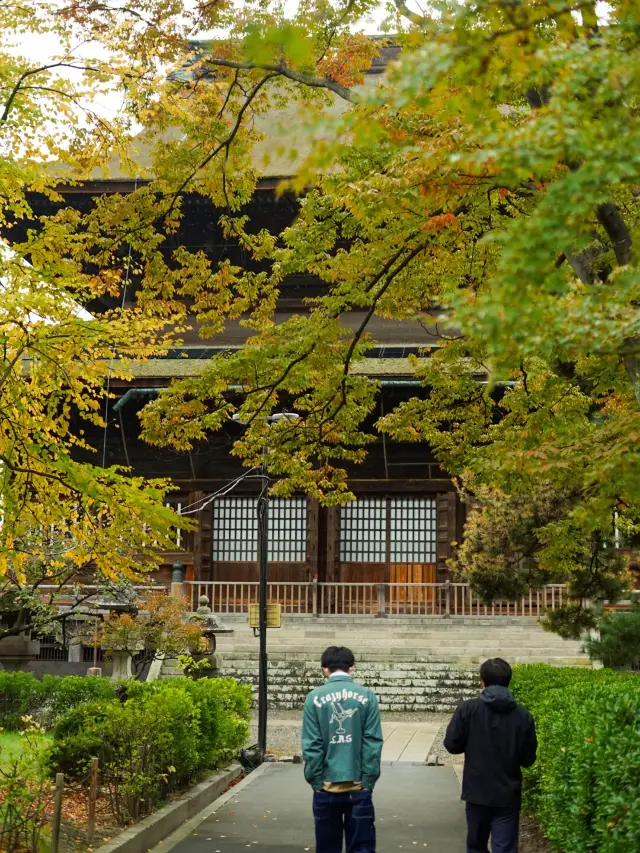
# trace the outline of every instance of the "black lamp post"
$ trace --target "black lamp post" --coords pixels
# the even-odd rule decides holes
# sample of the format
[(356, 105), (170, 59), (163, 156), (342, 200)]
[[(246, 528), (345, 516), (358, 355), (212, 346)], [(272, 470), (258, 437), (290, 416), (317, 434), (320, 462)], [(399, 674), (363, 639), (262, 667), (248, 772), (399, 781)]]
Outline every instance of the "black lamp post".
[(265, 461), (262, 466), (263, 480), (263, 487), (257, 505), (258, 537), (259, 598), (259, 656), (258, 725), (258, 748), (260, 764), (264, 761), (267, 744), (267, 700), (268, 678), (267, 637), (268, 563), (268, 520), (269, 498), (269, 483)]
[[(258, 699), (258, 749), (260, 764), (264, 759), (267, 747), (268, 687), (267, 623), (268, 577), (268, 515), (269, 505), (268, 450), (268, 440), (264, 441), (262, 469), (263, 486), (257, 503), (259, 592), (259, 676)], [(268, 416), (265, 420), (269, 426), (285, 420), (290, 421), (298, 421), (299, 415), (292, 413), (279, 413)], [(241, 422), (239, 415), (234, 415), (233, 420)]]

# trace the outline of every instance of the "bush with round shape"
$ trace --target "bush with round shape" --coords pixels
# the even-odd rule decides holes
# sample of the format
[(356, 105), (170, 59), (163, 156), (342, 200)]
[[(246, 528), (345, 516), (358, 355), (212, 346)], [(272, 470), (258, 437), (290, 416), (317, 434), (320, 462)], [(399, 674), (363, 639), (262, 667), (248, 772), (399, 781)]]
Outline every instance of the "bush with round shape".
[(640, 605), (636, 605), (629, 611), (614, 611), (604, 614), (600, 619), (598, 623), (599, 636), (587, 638), (584, 643), (585, 648), (591, 659), (601, 662), (604, 666), (619, 669), (629, 669), (640, 666)]
[(246, 742), (249, 734), (249, 724), (251, 701), (251, 688), (231, 679), (200, 679), (195, 681), (187, 679), (186, 688), (200, 711), (201, 745), (201, 756), (200, 765), (202, 770), (218, 768), (235, 756)]
[(41, 713), (44, 723), (52, 726), (69, 710), (87, 702), (109, 701), (116, 697), (115, 685), (110, 679), (97, 677), (75, 676), (58, 676), (44, 675), (42, 680), (44, 704)]
[(80, 780), (86, 776), (92, 758), (97, 757), (103, 761), (111, 757), (114, 745), (110, 737), (112, 728), (109, 724), (111, 707), (119, 704), (114, 699), (85, 703), (71, 709), (59, 719), (53, 731), (53, 741), (47, 752), (45, 761), (48, 771), (52, 777), (61, 771), (67, 779)]

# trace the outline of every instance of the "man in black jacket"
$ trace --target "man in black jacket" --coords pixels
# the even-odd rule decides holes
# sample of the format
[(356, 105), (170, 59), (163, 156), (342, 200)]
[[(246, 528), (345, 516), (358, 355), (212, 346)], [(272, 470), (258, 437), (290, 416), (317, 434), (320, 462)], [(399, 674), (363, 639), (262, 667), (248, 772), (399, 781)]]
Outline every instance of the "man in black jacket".
[(526, 710), (518, 705), (509, 689), (512, 673), (510, 665), (499, 657), (485, 662), (480, 669), (483, 692), (479, 698), (466, 701), (459, 706), (447, 729), (444, 746), (452, 754), (465, 754), (462, 793), (462, 799), (466, 801), (467, 833), (467, 853), (488, 853), (489, 835), (492, 841), (492, 853), (517, 853), (521, 802), (522, 775), (521, 768), (530, 766), (535, 762), (537, 745), (534, 720)]

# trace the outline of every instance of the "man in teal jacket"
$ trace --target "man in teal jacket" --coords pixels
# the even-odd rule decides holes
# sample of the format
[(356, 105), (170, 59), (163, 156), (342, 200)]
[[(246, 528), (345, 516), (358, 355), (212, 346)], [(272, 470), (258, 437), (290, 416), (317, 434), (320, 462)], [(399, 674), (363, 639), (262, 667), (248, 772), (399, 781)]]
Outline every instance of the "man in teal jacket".
[(355, 683), (351, 676), (355, 660), (352, 652), (344, 646), (327, 648), (320, 662), (328, 682), (310, 693), (305, 701), (302, 736), (302, 745), (306, 779), (313, 788), (313, 808), (316, 838), (316, 853), (342, 853), (344, 836), (347, 853), (375, 853), (375, 825), (372, 792), (380, 773), (380, 761), (383, 742), (377, 698), (371, 689)]

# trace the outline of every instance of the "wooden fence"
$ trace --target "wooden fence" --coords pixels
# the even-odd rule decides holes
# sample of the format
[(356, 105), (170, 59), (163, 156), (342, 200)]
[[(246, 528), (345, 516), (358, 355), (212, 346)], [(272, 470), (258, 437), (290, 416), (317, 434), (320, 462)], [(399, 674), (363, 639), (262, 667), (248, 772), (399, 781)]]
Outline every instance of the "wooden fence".
[[(469, 616), (504, 617), (525, 616), (539, 618), (549, 610), (555, 610), (567, 603), (568, 595), (566, 585), (552, 584), (530, 592), (516, 600), (496, 600), (489, 604), (483, 603), (468, 584), (452, 582), (434, 583), (410, 583), (270, 582), (268, 586), (268, 602), (281, 604), (283, 614), (318, 616)], [(238, 581), (190, 582), (183, 584), (191, 610), (196, 610), (201, 596), (206, 596), (213, 611), (220, 614), (248, 614), (250, 604), (258, 602), (259, 582)], [(42, 594), (59, 606), (69, 606), (79, 599), (83, 602), (79, 610), (91, 613), (94, 606), (109, 608), (109, 602), (102, 599), (97, 586), (40, 587)], [(170, 590), (168, 585), (138, 586), (141, 598), (151, 592), (163, 591), (168, 594)], [(617, 609), (631, 608), (631, 599), (612, 605)], [(640, 589), (631, 593), (632, 600), (640, 598)]]
[[(485, 605), (473, 592), (468, 584), (447, 582), (443, 583), (334, 583), (330, 582), (286, 583), (268, 583), (268, 599), (270, 603), (280, 603), (283, 614), (322, 616), (351, 616), (362, 615), (385, 616), (522, 616), (541, 617), (549, 609), (554, 610), (567, 602), (566, 586), (560, 584), (550, 585), (514, 601), (498, 600)], [(193, 610), (197, 609), (199, 598), (205, 594), (213, 611), (220, 614), (248, 614), (250, 604), (258, 602), (259, 582), (234, 582), (230, 581), (196, 582), (187, 583), (187, 595)]]

